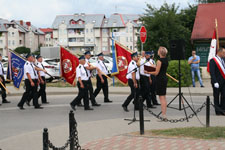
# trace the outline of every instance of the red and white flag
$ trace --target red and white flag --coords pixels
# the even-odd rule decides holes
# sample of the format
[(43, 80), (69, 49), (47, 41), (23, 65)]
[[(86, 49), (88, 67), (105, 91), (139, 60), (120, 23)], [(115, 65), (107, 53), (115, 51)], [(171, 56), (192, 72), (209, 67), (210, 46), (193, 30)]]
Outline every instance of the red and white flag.
[(60, 55), (61, 71), (61, 76), (65, 78), (66, 81), (72, 85), (75, 85), (76, 77), (76, 68), (79, 64), (79, 60), (78, 57), (73, 54), (68, 50), (62, 47), (60, 47)]
[(216, 56), (217, 50), (217, 40), (216, 33), (216, 29), (214, 29), (213, 37), (212, 38), (211, 42), (210, 49), (208, 57), (207, 71), (210, 72), (209, 64), (210, 60)]

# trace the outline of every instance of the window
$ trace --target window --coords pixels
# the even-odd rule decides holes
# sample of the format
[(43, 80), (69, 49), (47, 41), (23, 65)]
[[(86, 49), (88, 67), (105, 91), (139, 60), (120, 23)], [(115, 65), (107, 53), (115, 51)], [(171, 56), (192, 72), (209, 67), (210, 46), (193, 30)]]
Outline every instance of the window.
[(130, 28), (130, 33), (134, 32), (133, 31), (133, 28), (131, 26)]
[(93, 29), (91, 29), (90, 31), (92, 34), (93, 30)]
[(9, 39), (8, 43), (9, 47), (11, 45), (11, 41)]
[(12, 37), (14, 37), (14, 32), (12, 32)]
[(79, 21), (79, 24), (82, 25), (83, 23), (83, 21)]
[(45, 38), (45, 41), (48, 41), (48, 38)]
[(86, 33), (88, 33), (88, 29), (86, 29)]
[(128, 33), (128, 28), (126, 28), (126, 33)]
[(103, 34), (104, 33), (107, 33), (108, 31), (108, 29), (102, 29)]
[(0, 44), (4, 43), (3, 42), (3, 40), (0, 40)]
[(130, 46), (131, 51), (132, 50), (132, 46)]
[(22, 40), (19, 40), (19, 44), (22, 45)]
[(133, 39), (134, 38), (130, 37), (130, 42), (133, 42)]
[(129, 42), (128, 37), (126, 37), (126, 42)]
[(8, 37), (10, 37), (10, 32), (8, 32)]
[(12, 41), (12, 45), (14, 46), (15, 45), (15, 41), (13, 39)]

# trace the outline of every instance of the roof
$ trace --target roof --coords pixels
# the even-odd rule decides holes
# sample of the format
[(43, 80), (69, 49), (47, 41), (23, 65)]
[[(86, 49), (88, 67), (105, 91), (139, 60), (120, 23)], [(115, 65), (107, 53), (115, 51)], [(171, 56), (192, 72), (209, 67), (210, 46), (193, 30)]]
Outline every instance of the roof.
[(53, 31), (53, 29), (49, 28), (40, 28), (41, 31), (45, 33), (52, 33)]
[[(18, 29), (22, 32), (29, 32), (29, 29), (27, 24), (26, 23), (25, 21), (22, 26), (20, 23), (20, 21), (12, 21), (18, 25)], [(35, 34), (44, 35), (44, 31), (43, 33), (42, 31), (31, 24), (31, 31)]]
[(1, 19), (0, 17), (0, 32), (7, 32), (7, 30), (5, 26), (5, 24), (9, 23), (9, 21), (4, 19)]
[(86, 23), (84, 24), (92, 23), (94, 24), (94, 28), (100, 28), (102, 24), (102, 22), (105, 17), (105, 15), (103, 14), (76, 14), (72, 15), (60, 15), (56, 16), (56, 17), (52, 25), (53, 30), (54, 29), (58, 29), (58, 27), (63, 21), (67, 26), (67, 28), (84, 28), (84, 25), (72, 24), (71, 26), (70, 21), (73, 20), (75, 21), (82, 20)]
[(213, 33), (215, 26), (215, 20), (217, 17), (218, 25), (218, 30), (219, 38), (225, 38), (225, 29), (224, 31), (225, 23), (225, 17), (224, 13), (225, 9), (225, 2), (220, 2), (218, 3), (213, 3), (203, 4), (199, 4), (198, 7), (197, 11), (194, 25), (191, 38), (192, 40), (201, 39), (211, 39), (213, 35)]
[(132, 22), (133, 23), (135, 27), (136, 27), (140, 26), (135, 22), (139, 20), (140, 16), (141, 15), (133, 14), (123, 14), (115, 13), (111, 15), (107, 21), (107, 23), (105, 23), (104, 22), (103, 27), (113, 28), (111, 27), (125, 27), (128, 22)]

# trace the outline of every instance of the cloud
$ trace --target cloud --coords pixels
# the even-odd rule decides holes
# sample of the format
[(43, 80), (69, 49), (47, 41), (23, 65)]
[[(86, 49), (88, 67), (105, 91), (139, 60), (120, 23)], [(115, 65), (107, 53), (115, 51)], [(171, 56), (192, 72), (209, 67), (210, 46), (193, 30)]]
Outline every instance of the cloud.
[[(0, 0), (0, 4), (1, 8), (0, 11), (0, 18), (11, 20), (18, 20), (31, 21), (32, 24), (38, 27), (51, 27), (52, 23), (57, 15), (66, 15), (66, 14), (70, 15), (76, 13), (99, 14), (106, 14), (107, 18), (111, 14), (116, 12), (120, 13), (131, 14), (141, 14), (145, 12), (144, 10), (146, 7), (146, 2), (158, 7), (164, 3), (164, 0), (153, 0), (149, 1), (145, 0), (103, 0), (105, 1), (99, 0)], [(193, 0), (180, 0), (179, 2), (182, 8), (183, 7), (187, 6), (187, 2), (194, 3)], [(170, 0), (168, 3), (170, 4), (174, 2), (177, 3), (177, 0)]]

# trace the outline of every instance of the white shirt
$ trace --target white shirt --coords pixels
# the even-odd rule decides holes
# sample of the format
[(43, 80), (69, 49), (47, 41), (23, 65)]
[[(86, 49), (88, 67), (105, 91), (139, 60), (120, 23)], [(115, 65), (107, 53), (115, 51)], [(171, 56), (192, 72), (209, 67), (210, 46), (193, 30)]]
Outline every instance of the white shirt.
[[(44, 67), (42, 63), (41, 62), (37, 62), (36, 64), (38, 68), (44, 69)], [(46, 77), (45, 76), (45, 75), (44, 71), (38, 71), (40, 72), (40, 76)]]
[[(88, 66), (89, 60), (87, 59), (85, 59), (86, 63), (85, 61), (84, 67), (88, 67), (89, 65)], [(88, 77), (91, 77), (91, 74), (90, 70), (86, 69), (88, 74)]]
[[(96, 63), (96, 67), (98, 67), (101, 71), (107, 75), (109, 73), (107, 68), (103, 61), (102, 60), (98, 60), (97, 65)], [(97, 73), (99, 72), (97, 71), (96, 71)]]
[(4, 75), (3, 70), (4, 72), (3, 68), (4, 70), (2, 62), (0, 62), (0, 75)]
[(38, 79), (37, 71), (36, 71), (34, 66), (33, 63), (32, 63), (28, 61), (26, 61), (26, 63), (24, 65), (24, 78), (27, 79), (28, 79), (27, 74), (28, 72), (31, 77), (31, 79)]
[(84, 80), (87, 81), (89, 78), (87, 72), (88, 71), (86, 68), (86, 71), (84, 65), (81, 64), (80, 63), (76, 69), (76, 74), (77, 82), (79, 77), (82, 79), (80, 80)]
[(154, 60), (152, 59), (150, 59), (151, 64), (155, 65), (156, 64)]
[(136, 74), (136, 79), (139, 80), (140, 79), (140, 75), (139, 68), (138, 68), (136, 63), (133, 59), (129, 64), (128, 66), (128, 70), (127, 73), (128, 73), (126, 77), (128, 79), (132, 79), (132, 73), (136, 71), (134, 69), (136, 68), (137, 69)]
[(140, 74), (144, 76), (150, 77), (150, 74), (148, 74), (144, 73), (144, 66), (151, 66), (151, 65), (148, 60), (146, 63), (146, 58), (142, 58), (140, 62), (140, 66), (141, 64), (140, 69)]

